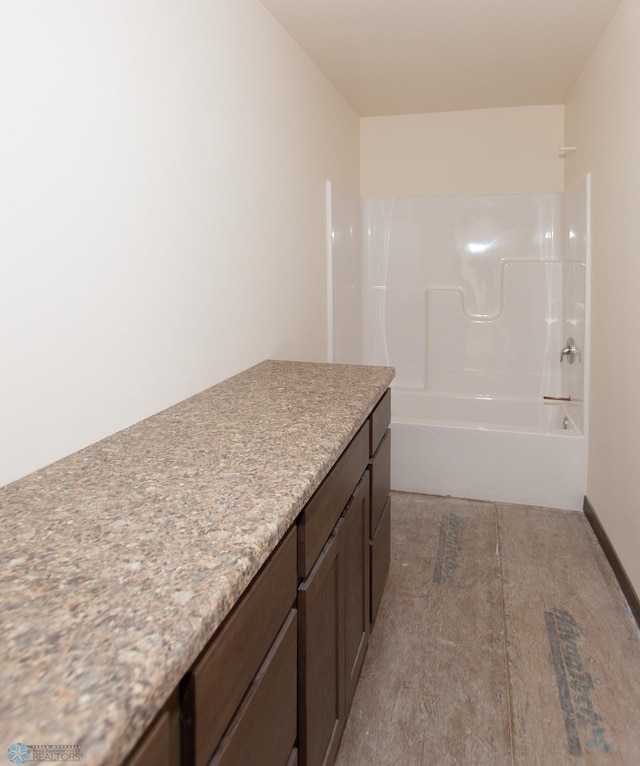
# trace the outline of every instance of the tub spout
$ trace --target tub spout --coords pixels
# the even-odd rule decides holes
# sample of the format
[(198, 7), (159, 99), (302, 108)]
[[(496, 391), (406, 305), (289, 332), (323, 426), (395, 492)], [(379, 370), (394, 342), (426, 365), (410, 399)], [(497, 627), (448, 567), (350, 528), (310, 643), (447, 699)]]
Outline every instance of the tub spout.
[(574, 363), (575, 358), (580, 356), (580, 352), (575, 345), (574, 339), (572, 337), (568, 337), (565, 347), (561, 351), (560, 360), (561, 364), (566, 357), (570, 365)]

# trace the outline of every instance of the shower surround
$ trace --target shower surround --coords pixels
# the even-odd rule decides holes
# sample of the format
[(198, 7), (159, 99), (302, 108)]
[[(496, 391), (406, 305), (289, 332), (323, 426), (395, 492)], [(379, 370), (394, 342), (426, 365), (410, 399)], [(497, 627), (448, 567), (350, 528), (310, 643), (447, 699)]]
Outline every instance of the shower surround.
[[(585, 374), (587, 354), (588, 177), (563, 194), (398, 198), (366, 198), (360, 201), (361, 243), (345, 235), (357, 228), (353, 206), (334, 196), (331, 233), (333, 273), (334, 361), (392, 365), (397, 369), (392, 398), (392, 485), (394, 489), (571, 509), (582, 508), (586, 477)], [(580, 352), (572, 364), (561, 360), (561, 351), (570, 335)]]

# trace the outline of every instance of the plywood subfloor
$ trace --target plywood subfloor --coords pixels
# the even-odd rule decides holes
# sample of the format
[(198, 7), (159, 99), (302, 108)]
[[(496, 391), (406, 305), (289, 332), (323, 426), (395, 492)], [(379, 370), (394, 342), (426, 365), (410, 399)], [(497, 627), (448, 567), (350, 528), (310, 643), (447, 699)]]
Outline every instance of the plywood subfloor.
[(392, 493), (392, 551), (389, 577), (336, 765), (342, 766), (638, 766), (640, 762), (640, 634), (603, 554), (583, 514), (404, 493)]

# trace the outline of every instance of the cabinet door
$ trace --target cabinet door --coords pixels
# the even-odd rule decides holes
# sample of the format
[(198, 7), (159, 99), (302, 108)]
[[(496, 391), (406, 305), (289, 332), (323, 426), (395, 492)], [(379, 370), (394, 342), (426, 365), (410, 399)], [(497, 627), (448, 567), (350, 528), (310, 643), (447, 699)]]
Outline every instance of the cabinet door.
[(375, 535), (370, 541), (371, 567), (370, 571), (371, 585), (371, 626), (375, 621), (382, 596), (390, 565), (390, 533), (391, 499), (387, 497), (387, 502)]
[(345, 596), (345, 629), (346, 707), (347, 713), (350, 708), (368, 645), (370, 616), (370, 600), (369, 527), (369, 508), (370, 494), (369, 473), (366, 471), (352, 498), (344, 516), (342, 549)]
[(334, 762), (345, 722), (344, 595), (341, 548), (343, 520), (341, 518), (306, 580), (298, 588), (299, 630), (299, 740), (300, 762), (306, 766), (319, 766)]

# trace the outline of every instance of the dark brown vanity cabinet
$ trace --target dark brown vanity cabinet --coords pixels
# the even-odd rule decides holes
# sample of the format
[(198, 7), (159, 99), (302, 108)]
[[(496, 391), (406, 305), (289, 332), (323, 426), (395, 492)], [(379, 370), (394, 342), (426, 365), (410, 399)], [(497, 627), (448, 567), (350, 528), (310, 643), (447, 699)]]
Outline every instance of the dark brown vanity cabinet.
[[(196, 766), (328, 766), (334, 762), (366, 653), (370, 633), (389, 568), (390, 514), (390, 394), (388, 390), (329, 472), (289, 530), (182, 681), (179, 692), (172, 697), (128, 761), (128, 766), (176, 765)], [(178, 730), (178, 701), (182, 724)]]
[[(369, 549), (370, 480), (367, 468), (368, 456), (369, 425), (367, 420), (304, 510), (299, 523), (299, 567), (302, 580), (298, 590), (299, 634), (299, 743), (300, 763), (306, 766), (320, 766), (334, 762), (368, 644), (370, 608)], [(322, 534), (325, 542), (316, 558), (313, 554), (322, 543)]]

